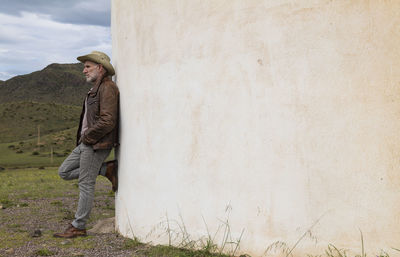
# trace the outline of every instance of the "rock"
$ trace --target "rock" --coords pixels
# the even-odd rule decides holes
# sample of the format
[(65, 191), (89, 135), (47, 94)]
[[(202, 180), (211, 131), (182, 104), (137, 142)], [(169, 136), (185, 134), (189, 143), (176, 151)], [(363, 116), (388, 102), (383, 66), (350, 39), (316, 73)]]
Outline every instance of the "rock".
[(42, 235), (42, 233), (40, 229), (39, 230), (35, 230), (32, 234), (31, 237), (41, 237)]
[(65, 240), (67, 241), (63, 241), (59, 244), (64, 245), (71, 244), (71, 240)]
[(105, 219), (102, 220), (99, 220), (95, 226), (92, 229), (88, 230), (88, 232), (93, 233), (111, 233), (115, 232), (115, 218), (113, 217)]
[(15, 252), (16, 251), (12, 248), (10, 248), (6, 250), (5, 253), (8, 254), (14, 254)]

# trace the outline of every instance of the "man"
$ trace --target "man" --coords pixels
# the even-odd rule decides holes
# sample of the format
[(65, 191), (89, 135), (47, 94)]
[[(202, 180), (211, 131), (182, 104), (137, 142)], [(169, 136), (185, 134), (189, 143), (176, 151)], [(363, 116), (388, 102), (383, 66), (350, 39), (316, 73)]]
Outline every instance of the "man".
[(115, 73), (114, 69), (110, 62), (110, 58), (105, 54), (94, 50), (92, 53), (76, 58), (85, 65), (83, 71), (87, 81), (93, 83), (93, 86), (88, 93), (84, 102), (77, 135), (77, 146), (61, 165), (59, 169), (59, 174), (61, 178), (67, 180), (78, 179), (79, 188), (80, 192), (77, 210), (75, 214), (75, 218), (68, 228), (64, 232), (54, 234), (55, 237), (68, 238), (73, 238), (79, 236), (86, 236), (86, 224), (91, 210), (94, 197), (95, 182), (98, 175), (106, 176), (112, 182), (112, 190), (115, 192), (118, 188), (117, 160), (104, 163), (112, 148), (118, 145), (119, 93), (118, 86), (110, 79)]

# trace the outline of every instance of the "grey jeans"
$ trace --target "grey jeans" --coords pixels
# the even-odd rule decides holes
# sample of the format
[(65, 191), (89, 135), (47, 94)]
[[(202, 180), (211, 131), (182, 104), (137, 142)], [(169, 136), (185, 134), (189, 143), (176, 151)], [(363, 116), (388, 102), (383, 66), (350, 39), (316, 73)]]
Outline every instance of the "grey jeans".
[(59, 168), (59, 174), (61, 178), (67, 180), (78, 179), (79, 190), (80, 190), (77, 210), (75, 214), (75, 219), (71, 224), (76, 228), (81, 229), (85, 229), (86, 225), (92, 206), (94, 198), (94, 194), (96, 179), (102, 169), (102, 175), (104, 175), (105, 168), (103, 163), (112, 149), (100, 150), (93, 150), (92, 146), (91, 146), (80, 143), (64, 161)]

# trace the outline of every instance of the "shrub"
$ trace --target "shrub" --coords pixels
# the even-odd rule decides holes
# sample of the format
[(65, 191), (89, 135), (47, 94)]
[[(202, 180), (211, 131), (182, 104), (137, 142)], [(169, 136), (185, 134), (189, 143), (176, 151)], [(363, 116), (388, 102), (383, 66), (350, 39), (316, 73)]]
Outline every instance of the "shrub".
[(0, 204), (4, 205), (3, 206), (3, 208), (7, 208), (12, 206), (15, 204), (10, 200), (6, 199), (2, 199), (1, 201), (0, 199)]
[(142, 243), (138, 240), (139, 239), (135, 237), (134, 239), (126, 239), (123, 244), (123, 249), (133, 249), (143, 245), (143, 243)]
[(41, 249), (39, 249), (35, 251), (35, 255), (40, 256), (51, 256), (55, 254), (55, 253), (45, 248)]

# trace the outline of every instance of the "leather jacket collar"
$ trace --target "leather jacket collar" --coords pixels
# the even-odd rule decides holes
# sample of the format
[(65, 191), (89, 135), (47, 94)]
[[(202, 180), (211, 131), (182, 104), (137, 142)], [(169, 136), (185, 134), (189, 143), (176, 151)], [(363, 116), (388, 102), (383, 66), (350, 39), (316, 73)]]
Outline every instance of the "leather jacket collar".
[(88, 93), (88, 95), (92, 96), (92, 97), (96, 95), (97, 95), (98, 89), (99, 91), (99, 87), (103, 82), (111, 80), (109, 76), (102, 76), (104, 77), (100, 77), (96, 80), (94, 85)]

